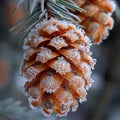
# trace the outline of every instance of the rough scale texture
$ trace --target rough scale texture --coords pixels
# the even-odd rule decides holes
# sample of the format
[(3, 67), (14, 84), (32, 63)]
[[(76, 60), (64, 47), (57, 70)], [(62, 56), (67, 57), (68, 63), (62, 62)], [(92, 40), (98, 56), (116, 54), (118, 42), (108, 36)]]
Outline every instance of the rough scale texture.
[(85, 13), (80, 13), (80, 12), (75, 13), (81, 20), (80, 25), (83, 25), (85, 28), (85, 30), (87, 34), (91, 39), (94, 43), (99, 43), (103, 40), (101, 39), (105, 39), (107, 38), (109, 34), (109, 30), (113, 28), (114, 21), (112, 17), (111, 16), (114, 10), (115, 6), (115, 4), (109, 0), (74, 0), (74, 2), (77, 2), (75, 3), (86, 11)]
[(91, 85), (93, 81), (91, 77), (92, 69), (94, 69), (95, 61), (91, 56), (90, 48), (91, 44), (89, 39), (81, 28), (77, 28), (76, 26), (71, 23), (67, 21), (63, 21), (52, 18), (50, 20), (46, 20), (36, 25), (31, 31), (25, 39), (24, 46), (25, 54), (23, 63), (21, 67), (21, 71), (27, 80), (25, 84), (25, 90), (28, 96), (28, 98), (31, 108), (35, 108), (40, 107), (45, 115), (51, 115), (53, 111), (59, 116), (64, 116), (69, 112), (70, 108), (75, 112), (78, 106), (78, 101), (81, 103), (86, 100), (87, 91)]

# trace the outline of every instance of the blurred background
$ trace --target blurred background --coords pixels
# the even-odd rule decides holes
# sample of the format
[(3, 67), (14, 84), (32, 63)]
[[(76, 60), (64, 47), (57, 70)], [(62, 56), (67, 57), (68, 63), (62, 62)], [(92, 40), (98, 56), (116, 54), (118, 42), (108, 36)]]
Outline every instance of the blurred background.
[[(97, 65), (96, 63), (95, 69), (92, 76), (95, 82), (94, 83), (92, 87), (88, 93), (87, 100), (87, 102), (80, 104), (78, 109), (77, 112), (72, 113), (69, 113), (67, 117), (60, 119), (72, 120), (120, 120), (120, 10), (118, 7), (113, 16), (115, 20), (115, 25), (113, 29), (110, 33), (110, 35), (107, 40), (103, 40), (105, 41), (100, 45), (99, 46), (95, 45), (92, 47), (93, 55), (97, 60)], [(9, 98), (14, 98), (16, 102), (17, 100), (21, 101), (22, 105), (22, 106), (26, 106), (28, 111), (24, 114), (28, 115), (29, 107), (27, 99), (24, 95), (24, 91), (23, 87), (25, 80), (21, 77), (19, 73), (19, 69), (22, 58), (23, 52), (22, 47), (22, 43), (21, 41), (17, 41), (13, 38), (11, 36), (9, 32), (9, 28), (24, 15), (25, 11), (22, 7), (18, 8), (16, 12), (11, 16), (10, 15), (11, 11), (15, 8), (17, 0), (11, 0), (7, 1), (3, 0), (0, 0), (0, 102), (0, 115), (0, 120), (18, 120), (20, 119), (14, 118), (15, 114), (12, 117), (8, 115), (5, 116), (1, 113), (3, 112), (1, 108), (3, 107), (3, 102), (6, 106), (7, 105), (4, 101)], [(45, 120), (49, 119), (50, 120), (50, 118), (45, 118), (39, 114), (40, 115), (39, 120), (45, 119)], [(30, 119), (31, 120), (37, 120), (37, 119), (34, 115), (34, 117)], [(55, 119), (59, 119), (60, 118), (57, 118), (51, 117), (51, 120)], [(29, 120), (26, 116), (25, 120)], [(22, 117), (20, 120), (24, 119), (22, 115)], [(13, 114), (11, 110), (11, 115)]]

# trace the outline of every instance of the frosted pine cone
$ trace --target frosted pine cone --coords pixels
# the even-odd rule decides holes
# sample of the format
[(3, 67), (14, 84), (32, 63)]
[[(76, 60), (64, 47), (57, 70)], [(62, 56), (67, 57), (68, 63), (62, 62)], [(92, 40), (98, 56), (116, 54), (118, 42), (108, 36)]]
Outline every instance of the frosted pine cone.
[(41, 107), (44, 114), (47, 115), (51, 115), (54, 111), (58, 116), (62, 116), (67, 115), (71, 107), (73, 112), (74, 111), (76, 110), (78, 106), (78, 101), (79, 99), (80, 103), (86, 100), (87, 91), (93, 82), (91, 78), (91, 71), (94, 67), (95, 63), (95, 60), (91, 57), (90, 46), (91, 45), (90, 41), (87, 36), (86, 38), (84, 31), (79, 28), (78, 28), (74, 25), (66, 21), (63, 21), (51, 18), (50, 20), (47, 20), (41, 23), (37, 24), (35, 28), (31, 30), (31, 31), (27, 37), (25, 38), (24, 47), (25, 52), (23, 64), (21, 68), (21, 70), (22, 74), (26, 77), (27, 81), (25, 84), (25, 91), (28, 93), (30, 105), (32, 108), (36, 108), (39, 106)]
[(87, 12), (83, 13), (78, 13), (78, 12), (76, 13), (79, 17), (81, 19), (81, 23), (79, 23), (85, 27), (85, 30), (87, 34), (93, 41), (93, 42), (98, 43), (99, 43), (103, 40), (101, 39), (106, 39), (109, 34), (109, 30), (113, 28), (114, 21), (112, 17), (111, 16), (114, 10), (114, 6), (113, 2), (112, 2), (109, 0), (74, 0), (77, 4), (79, 6), (85, 10)]

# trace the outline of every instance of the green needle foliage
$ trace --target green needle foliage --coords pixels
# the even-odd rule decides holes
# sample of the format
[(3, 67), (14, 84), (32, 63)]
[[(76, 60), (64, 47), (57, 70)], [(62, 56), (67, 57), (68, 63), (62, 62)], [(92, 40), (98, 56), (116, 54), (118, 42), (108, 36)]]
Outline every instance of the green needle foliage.
[(64, 19), (73, 22), (74, 24), (78, 24), (80, 22), (80, 18), (74, 14), (72, 12), (76, 12), (75, 11), (81, 12), (85, 12), (82, 8), (78, 7), (74, 1), (72, 0), (64, 1), (66, 0), (19, 0), (19, 1), (14, 11), (19, 7), (22, 3), (27, 2), (27, 9), (28, 11), (24, 17), (13, 26), (10, 30), (13, 34), (14, 33), (16, 39), (19, 40), (20, 38), (20, 40), (24, 39), (27, 34), (28, 34), (32, 27), (33, 27), (39, 22), (48, 16), (49, 18), (49, 15), (60, 19)]

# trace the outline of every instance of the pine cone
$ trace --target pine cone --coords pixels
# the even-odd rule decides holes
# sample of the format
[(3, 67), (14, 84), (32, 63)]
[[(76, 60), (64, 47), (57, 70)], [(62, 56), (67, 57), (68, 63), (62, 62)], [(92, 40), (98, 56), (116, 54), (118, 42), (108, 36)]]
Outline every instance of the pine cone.
[(85, 28), (85, 30), (87, 34), (93, 41), (93, 42), (98, 43), (99, 43), (103, 40), (101, 39), (105, 39), (107, 38), (109, 34), (109, 30), (113, 28), (114, 21), (112, 17), (111, 16), (114, 10), (114, 4), (109, 0), (74, 0), (78, 6), (79, 6), (85, 10), (87, 12), (83, 13), (78, 13), (78, 12), (76, 13), (77, 15), (81, 20), (80, 24), (84, 26)]
[(93, 81), (91, 78), (91, 70), (94, 69), (95, 61), (91, 56), (90, 47), (91, 43), (89, 39), (85, 35), (84, 31), (71, 23), (67, 21), (58, 20), (58, 19), (51, 18), (51, 19), (43, 21), (43, 22), (37, 24), (31, 31), (25, 39), (24, 46), (25, 53), (24, 58), (23, 65), (22, 63), (21, 70), (22, 74), (26, 77), (27, 81), (25, 84), (25, 90), (28, 95), (28, 99), (32, 108), (36, 108), (41, 105), (42, 110), (45, 115), (51, 115), (53, 111), (54, 112), (59, 116), (63, 116), (67, 114), (71, 107), (73, 112), (77, 109), (78, 105), (78, 101), (79, 99), (80, 103), (86, 100), (87, 91), (91, 85)]

